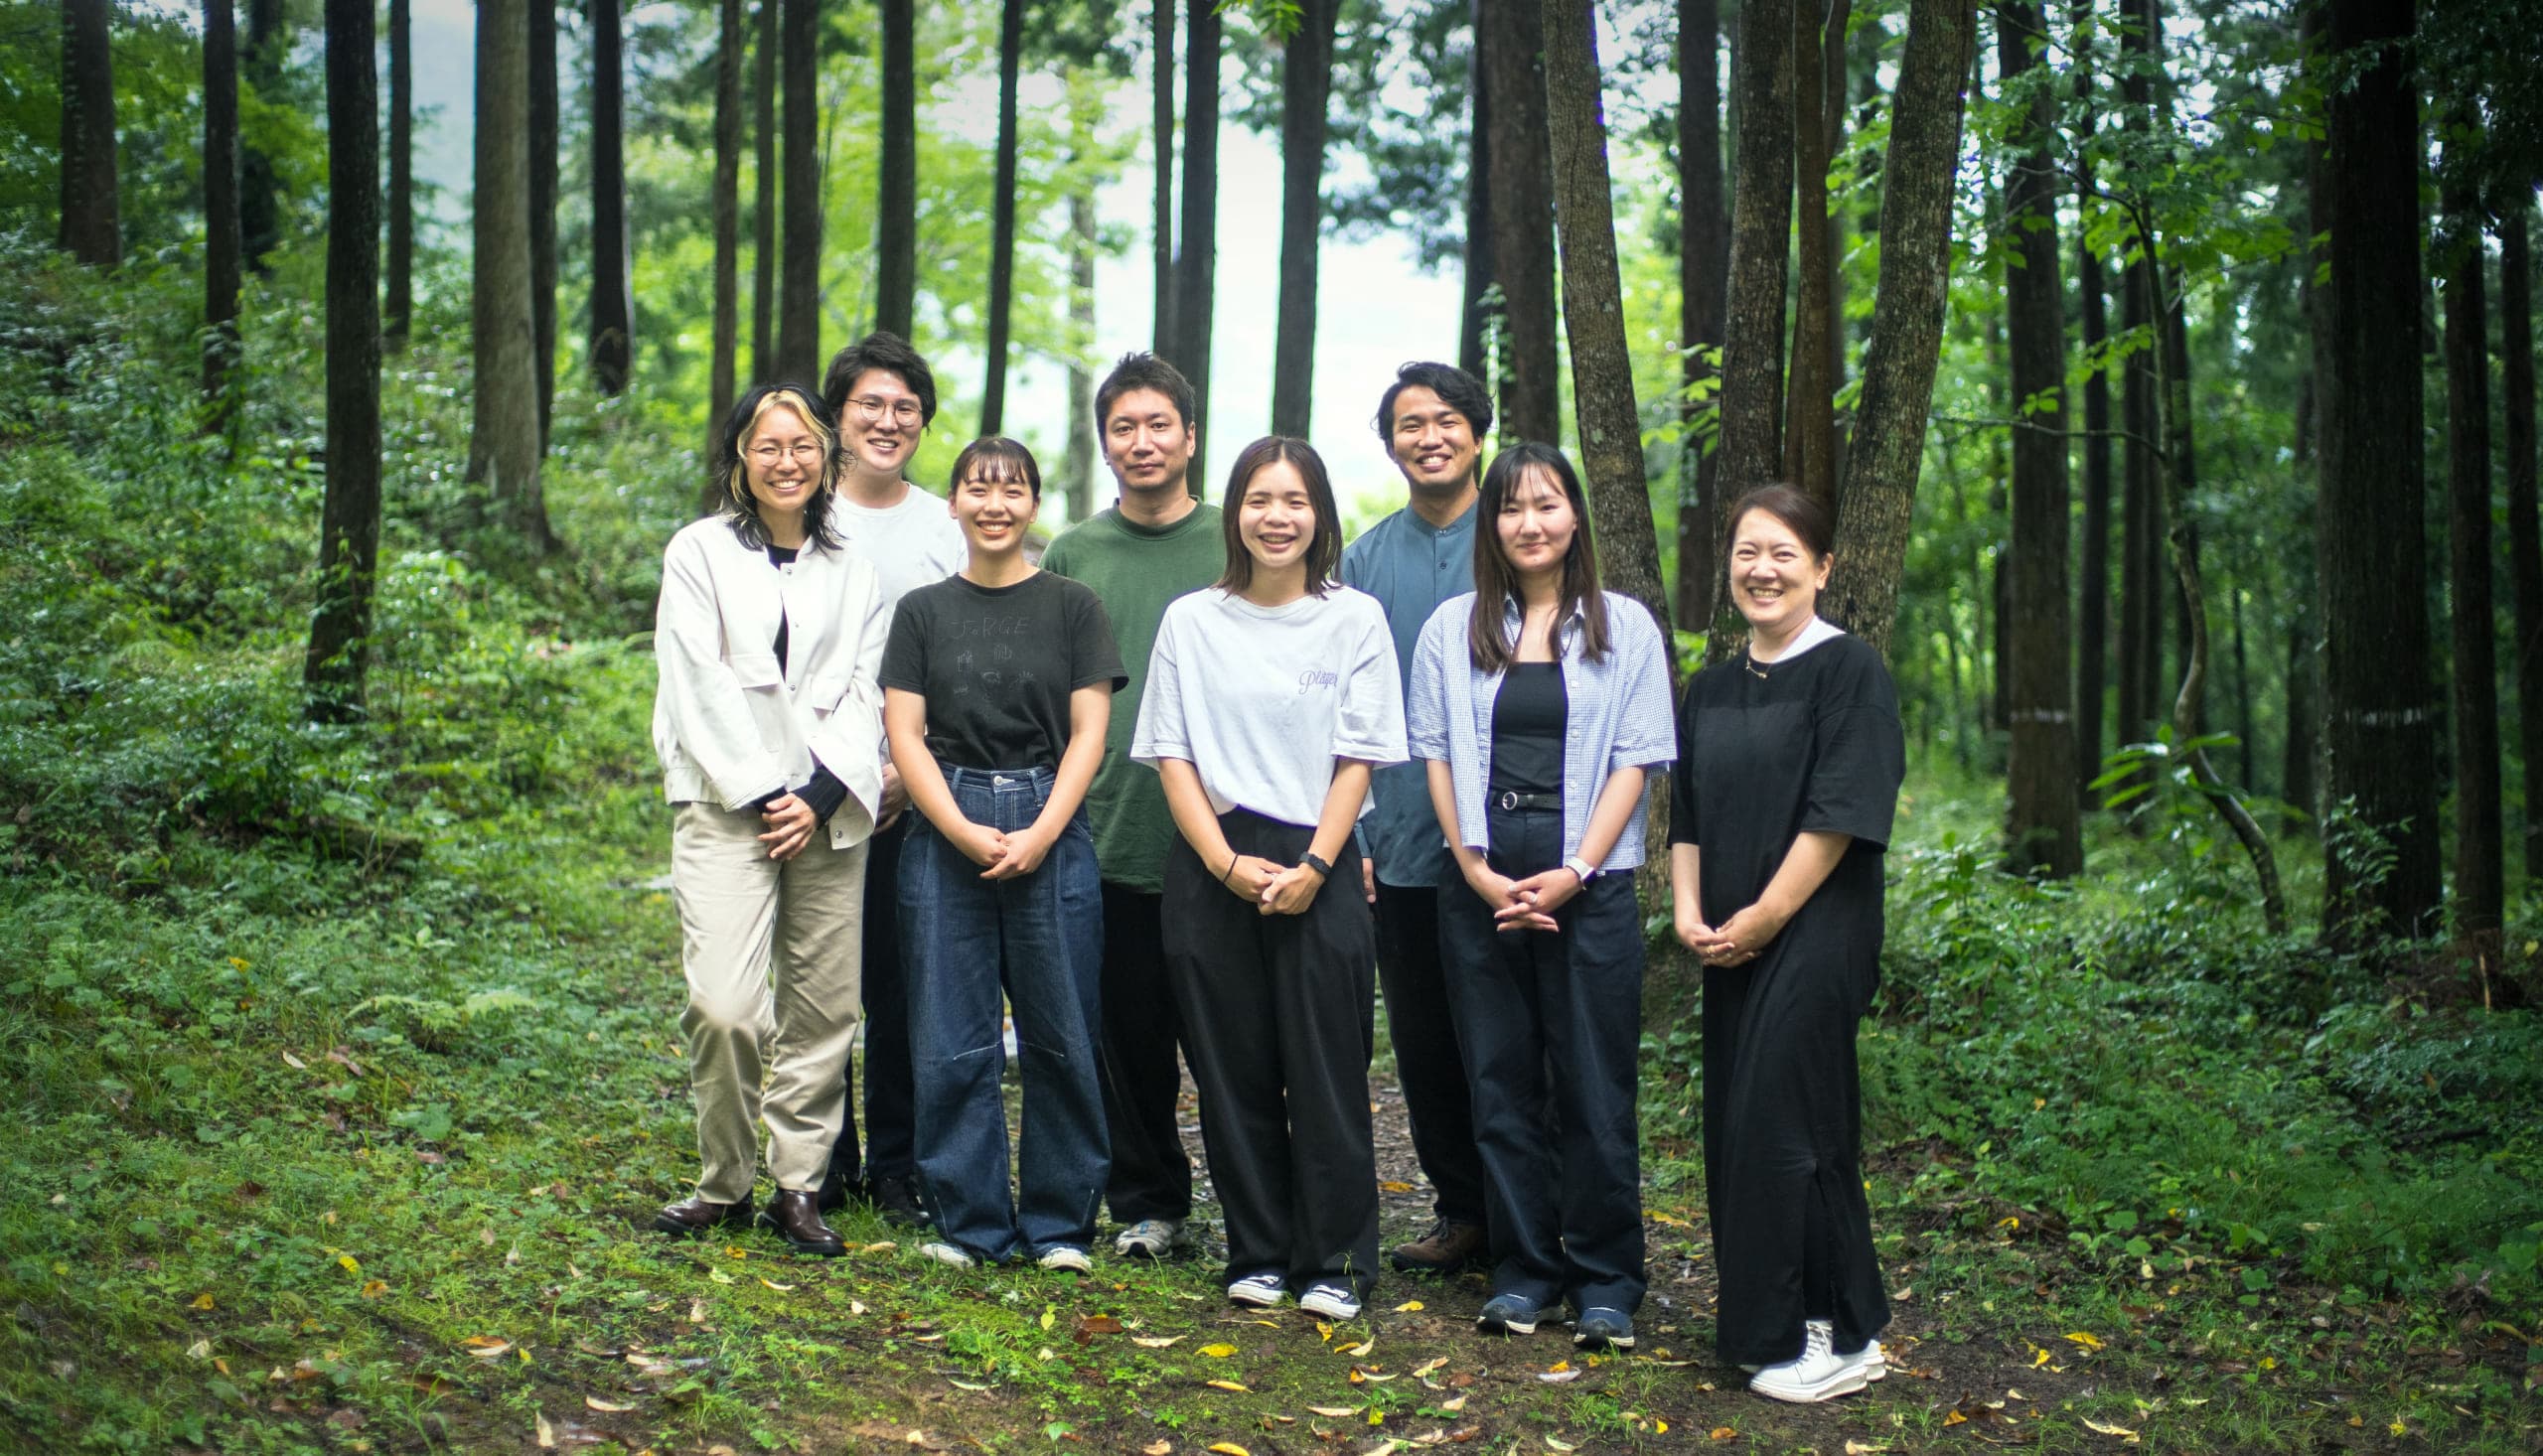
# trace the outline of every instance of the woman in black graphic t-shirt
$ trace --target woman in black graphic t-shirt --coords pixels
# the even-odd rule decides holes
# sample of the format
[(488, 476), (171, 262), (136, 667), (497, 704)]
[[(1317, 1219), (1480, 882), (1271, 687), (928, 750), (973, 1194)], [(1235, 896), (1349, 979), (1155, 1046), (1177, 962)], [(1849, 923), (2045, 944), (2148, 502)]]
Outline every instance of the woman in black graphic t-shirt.
[[(956, 1266), (1022, 1256), (1051, 1268), (1085, 1272), (1110, 1159), (1095, 1059), (1101, 948), (1100, 877), (1082, 802), (1103, 754), (1112, 693), (1126, 680), (1108, 621), (1091, 588), (1041, 571), (1022, 552), (1041, 489), (1036, 463), (1020, 443), (992, 436), (966, 447), (953, 470), (950, 509), (968, 540), (969, 562), (958, 576), (910, 592), (898, 604), (880, 674), (893, 761), (922, 816), (904, 849), (899, 890), (916, 1092), (916, 1165), (939, 1235), (920, 1251)], [(1011, 1002), (1025, 1085), (1018, 1194), (1010, 1197), (1006, 1125), (999, 1085), (1004, 1062), (1001, 1004)]]

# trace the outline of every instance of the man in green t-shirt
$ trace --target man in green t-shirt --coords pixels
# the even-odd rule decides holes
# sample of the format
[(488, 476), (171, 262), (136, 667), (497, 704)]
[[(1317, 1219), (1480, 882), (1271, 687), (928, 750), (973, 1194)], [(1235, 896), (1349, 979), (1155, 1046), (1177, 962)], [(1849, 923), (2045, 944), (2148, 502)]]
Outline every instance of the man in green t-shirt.
[(1041, 558), (1045, 570), (1084, 582), (1097, 593), (1113, 626), (1128, 681), (1114, 697), (1105, 758), (1086, 799), (1101, 870), (1105, 944), (1102, 964), (1102, 1087), (1113, 1157), (1106, 1198), (1122, 1229), (1115, 1245), (1120, 1253), (1159, 1259), (1190, 1248), (1191, 1168), (1177, 1128), (1179, 1020), (1165, 972), (1161, 939), (1162, 869), (1175, 830), (1157, 774), (1127, 758), (1158, 624), (1171, 600), (1217, 581), (1226, 566), (1220, 509), (1199, 501), (1186, 482), (1198, 439), (1194, 390), (1177, 368), (1149, 353), (1125, 354), (1099, 388), (1095, 401), (1100, 443), (1121, 490), (1117, 505), (1059, 534)]

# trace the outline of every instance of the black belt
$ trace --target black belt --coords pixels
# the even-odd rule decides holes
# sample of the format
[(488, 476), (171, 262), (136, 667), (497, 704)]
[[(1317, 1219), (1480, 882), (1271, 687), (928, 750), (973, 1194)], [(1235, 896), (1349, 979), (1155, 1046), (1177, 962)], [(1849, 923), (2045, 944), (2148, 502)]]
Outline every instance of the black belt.
[(1490, 806), (1504, 810), (1536, 810), (1559, 811), (1563, 808), (1563, 797), (1559, 794), (1537, 794), (1503, 791), (1487, 795)]

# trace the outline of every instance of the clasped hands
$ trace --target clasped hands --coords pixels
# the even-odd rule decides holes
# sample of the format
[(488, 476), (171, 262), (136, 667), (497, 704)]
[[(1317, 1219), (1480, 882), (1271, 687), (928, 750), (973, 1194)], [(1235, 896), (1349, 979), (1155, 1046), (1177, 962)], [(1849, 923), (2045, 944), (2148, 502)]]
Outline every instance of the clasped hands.
[(1478, 860), (1466, 873), (1467, 883), (1493, 911), (1497, 931), (1560, 931), (1554, 913), (1583, 889), (1581, 879), (1568, 866), (1558, 866), (1521, 879), (1511, 879)]
[(1761, 902), (1740, 910), (1718, 929), (1706, 925), (1699, 914), (1680, 913), (1674, 927), (1681, 943), (1696, 952), (1704, 965), (1731, 968), (1754, 960), (1782, 930), (1790, 917), (1770, 910)]
[(1325, 877), (1303, 864), (1286, 866), (1262, 857), (1237, 853), (1221, 878), (1224, 886), (1237, 897), (1256, 904), (1261, 915), (1301, 915), (1311, 904)]
[(1002, 831), (967, 821), (946, 835), (967, 858), (984, 867), (979, 878), (986, 880), (1010, 879), (1030, 874), (1041, 865), (1058, 834), (1035, 823), (1014, 830)]

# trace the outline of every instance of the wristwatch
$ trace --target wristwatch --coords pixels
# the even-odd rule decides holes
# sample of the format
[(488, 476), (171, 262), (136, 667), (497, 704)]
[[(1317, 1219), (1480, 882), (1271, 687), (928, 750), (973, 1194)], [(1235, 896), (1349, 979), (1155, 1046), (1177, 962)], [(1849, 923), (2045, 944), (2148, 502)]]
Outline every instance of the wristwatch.
[(1572, 871), (1584, 887), (1599, 873), (1598, 869), (1590, 864), (1584, 859), (1576, 855), (1566, 859), (1563, 866)]
[(1328, 880), (1332, 877), (1333, 868), (1330, 863), (1310, 850), (1301, 855), (1301, 865), (1315, 871), (1321, 877)]

